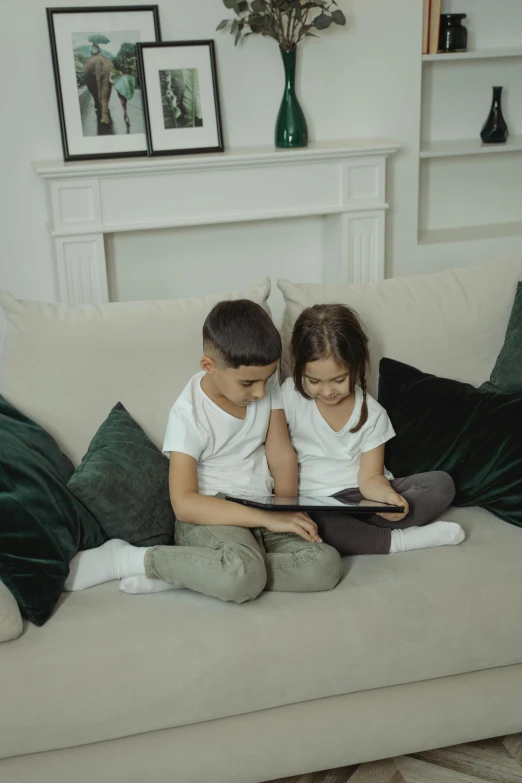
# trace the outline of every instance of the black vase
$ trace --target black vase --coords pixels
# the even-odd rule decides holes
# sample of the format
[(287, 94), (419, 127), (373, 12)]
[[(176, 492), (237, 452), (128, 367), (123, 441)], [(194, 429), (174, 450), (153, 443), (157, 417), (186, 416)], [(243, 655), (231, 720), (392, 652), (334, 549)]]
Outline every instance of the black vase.
[(468, 32), (466, 27), (461, 22), (467, 18), (467, 14), (461, 14), (441, 14), (441, 20), (439, 46), (439, 52), (453, 53), (454, 52), (465, 52), (467, 48)]
[(509, 132), (508, 127), (502, 113), (501, 102), (502, 86), (497, 86), (493, 88), (493, 98), (490, 112), (485, 124), (482, 129), (481, 136), (483, 143), (490, 144), (504, 143), (508, 140)]

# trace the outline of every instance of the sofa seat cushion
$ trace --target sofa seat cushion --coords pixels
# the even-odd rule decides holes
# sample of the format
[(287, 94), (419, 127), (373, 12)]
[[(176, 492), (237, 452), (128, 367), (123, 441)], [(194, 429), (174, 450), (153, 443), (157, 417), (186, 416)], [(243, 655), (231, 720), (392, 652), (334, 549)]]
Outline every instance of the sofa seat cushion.
[(232, 606), (185, 590), (152, 595), (133, 596), (120, 593), (117, 582), (64, 596), (60, 608), (42, 630), (30, 627), (16, 643), (0, 646), (0, 757), (89, 743), (335, 695), (446, 676), (522, 662), (522, 625), (520, 618), (522, 587), (522, 531), (479, 509), (457, 509), (446, 516), (461, 523), (469, 536), (463, 545), (396, 555), (347, 558), (345, 576), (337, 589), (329, 593), (309, 594), (266, 593), (252, 603)]
[(86, 452), (91, 440), (113, 406), (121, 402), (158, 448), (162, 447), (169, 410), (191, 376), (198, 371), (202, 350), (202, 328), (205, 318), (216, 303), (224, 299), (249, 298), (265, 307), (270, 291), (270, 280), (266, 278), (258, 284), (244, 290), (197, 298), (71, 306), (17, 300), (6, 292), (0, 291), (0, 303), (7, 317), (7, 329), (2, 354), (0, 387), (6, 398), (50, 433), (77, 466)]

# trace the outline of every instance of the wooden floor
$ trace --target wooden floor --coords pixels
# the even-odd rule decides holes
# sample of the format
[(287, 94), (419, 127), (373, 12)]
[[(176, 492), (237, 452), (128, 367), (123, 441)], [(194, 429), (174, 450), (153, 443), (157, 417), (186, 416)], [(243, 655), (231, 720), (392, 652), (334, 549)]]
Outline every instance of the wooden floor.
[(390, 759), (327, 771), (278, 780), (269, 783), (352, 783), (522, 783), (522, 733), (499, 738)]

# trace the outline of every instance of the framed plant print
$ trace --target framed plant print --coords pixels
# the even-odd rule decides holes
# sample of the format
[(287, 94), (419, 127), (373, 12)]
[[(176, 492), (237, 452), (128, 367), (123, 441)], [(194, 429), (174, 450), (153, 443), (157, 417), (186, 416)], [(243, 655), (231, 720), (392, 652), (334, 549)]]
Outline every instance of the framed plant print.
[(47, 14), (64, 155), (65, 161), (143, 155), (147, 153), (145, 112), (141, 80), (138, 65), (137, 44), (141, 42), (155, 42), (160, 40), (158, 5), (135, 5), (62, 8), (47, 8)]
[(224, 151), (214, 42), (210, 40), (139, 44), (138, 51), (146, 109), (146, 129), (149, 155), (173, 155)]

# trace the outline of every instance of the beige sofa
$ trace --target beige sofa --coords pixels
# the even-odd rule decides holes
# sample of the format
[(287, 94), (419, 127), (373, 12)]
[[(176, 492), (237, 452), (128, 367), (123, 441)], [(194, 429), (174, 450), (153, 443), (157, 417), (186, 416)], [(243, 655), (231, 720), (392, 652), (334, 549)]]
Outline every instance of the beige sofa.
[[(0, 780), (4, 783), (142, 783), (203, 783), (250, 783), (510, 733), (522, 732), (522, 532), (480, 509), (460, 509), (447, 514), (466, 528), (467, 540), (459, 547), (389, 556), (347, 559), (343, 581), (333, 593), (312, 595), (268, 594), (245, 606), (227, 605), (184, 590), (145, 596), (123, 595), (116, 582), (64, 597), (45, 627), (26, 626), (20, 639), (0, 644)], [(159, 445), (170, 404), (198, 362), (201, 322), (215, 299), (73, 308), (20, 302), (2, 294), (10, 326), (2, 358), (2, 390), (10, 400), (48, 429), (77, 463), (111, 406), (120, 399)], [(286, 338), (299, 309), (315, 301), (342, 301), (355, 306), (369, 327), (374, 363), (384, 354), (434, 373), (479, 384), (489, 375), (502, 344), (517, 281), (522, 278), (522, 258), (484, 266), (357, 287), (298, 286), (280, 281), (288, 302), (282, 331)], [(265, 302), (270, 288), (264, 281), (245, 295)]]

